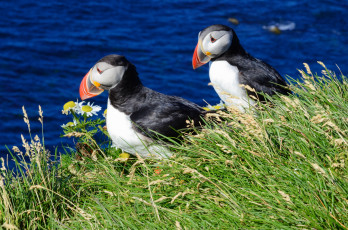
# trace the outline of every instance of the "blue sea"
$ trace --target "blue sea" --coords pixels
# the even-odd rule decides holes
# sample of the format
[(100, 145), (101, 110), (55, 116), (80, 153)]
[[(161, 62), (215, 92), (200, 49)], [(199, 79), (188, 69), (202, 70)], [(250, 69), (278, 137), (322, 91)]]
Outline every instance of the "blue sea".
[[(303, 69), (303, 62), (308, 63), (314, 72), (320, 72), (322, 68), (315, 62), (322, 61), (332, 70), (339, 74), (338, 65), (344, 74), (348, 74), (348, 1), (321, 0), (315, 1), (303, 0), (299, 1), (257, 0), (234, 1), (230, 0), (214, 1), (191, 0), (181, 1), (158, 0), (142, 1), (51, 1), (33, 1), (17, 0), (15, 1), (2, 1), (0, 5), (0, 100), (1, 106), (0, 155), (5, 158), (8, 153), (5, 146), (11, 149), (15, 145), (21, 147), (21, 133), (28, 139), (28, 129), (23, 121), (22, 106), (25, 107), (31, 121), (32, 135), (41, 135), (41, 125), (38, 120), (38, 106), (41, 105), (44, 115), (44, 136), (46, 146), (53, 151), (56, 147), (60, 149), (63, 144), (72, 144), (72, 140), (58, 137), (62, 134), (61, 125), (72, 119), (60, 113), (65, 102), (79, 99), (79, 86), (82, 79), (89, 69), (102, 57), (112, 53), (125, 55), (137, 68), (141, 79), (146, 86), (163, 93), (182, 97), (204, 106), (204, 100), (212, 104), (220, 102), (211, 85), (209, 87), (208, 64), (194, 71), (191, 62), (199, 31), (212, 24), (225, 24), (234, 28), (244, 48), (253, 56), (265, 60), (280, 72), (282, 76), (295, 78), (299, 76), (298, 69)], [(106, 109), (107, 93), (89, 100)], [(266, 29), (276, 24), (282, 30), (280, 34), (275, 34)], [(229, 17), (239, 20), (238, 26), (228, 21)]]

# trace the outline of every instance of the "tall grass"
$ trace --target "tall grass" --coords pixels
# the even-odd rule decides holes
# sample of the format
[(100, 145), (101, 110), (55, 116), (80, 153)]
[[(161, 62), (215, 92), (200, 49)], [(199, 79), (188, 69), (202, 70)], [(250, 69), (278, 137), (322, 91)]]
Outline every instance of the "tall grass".
[(321, 63), (325, 67), (321, 76), (313, 75), (307, 65), (307, 73), (301, 71), (303, 79), (290, 83), (294, 95), (269, 98), (269, 104), (259, 104), (257, 108), (243, 114), (232, 108), (228, 108), (228, 112), (219, 112), (219, 115), (207, 120), (206, 126), (193, 134), (187, 134), (182, 143), (178, 143), (171, 147), (176, 156), (166, 160), (144, 160), (139, 157), (127, 159), (112, 147), (100, 148), (89, 157), (76, 158), (77, 153), (74, 149), (71, 153), (61, 155), (59, 160), (57, 151), (52, 158), (43, 145), (38, 146), (38, 137), (23, 147), (27, 152), (21, 153), (15, 148), (12, 154), (17, 154), (17, 175), (3, 168), (0, 180), (0, 191), (2, 198), (0, 202), (0, 219), (6, 229), (45, 229), (49, 228), (70, 229), (247, 229), (251, 228), (264, 229), (348, 229), (348, 150), (347, 146), (348, 106), (347, 95), (348, 85), (347, 78), (342, 75), (338, 78)]

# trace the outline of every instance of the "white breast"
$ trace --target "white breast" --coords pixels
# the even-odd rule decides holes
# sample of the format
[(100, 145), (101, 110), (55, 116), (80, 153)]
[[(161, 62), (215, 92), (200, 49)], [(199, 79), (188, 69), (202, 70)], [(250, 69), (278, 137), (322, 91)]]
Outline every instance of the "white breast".
[(239, 71), (237, 67), (229, 64), (227, 61), (214, 61), (210, 63), (209, 75), (211, 82), (215, 90), (221, 99), (229, 106), (235, 106), (242, 111), (252, 105), (256, 103), (248, 97), (245, 88), (240, 87), (239, 76)]
[(134, 155), (137, 153), (142, 157), (145, 158), (151, 157), (156, 158), (163, 158), (171, 156), (171, 154), (167, 148), (163, 146), (155, 144), (151, 139), (139, 133), (135, 132), (132, 126), (132, 123), (129, 116), (113, 107), (108, 99), (107, 116), (107, 129), (111, 139), (116, 147), (121, 149), (124, 151)]

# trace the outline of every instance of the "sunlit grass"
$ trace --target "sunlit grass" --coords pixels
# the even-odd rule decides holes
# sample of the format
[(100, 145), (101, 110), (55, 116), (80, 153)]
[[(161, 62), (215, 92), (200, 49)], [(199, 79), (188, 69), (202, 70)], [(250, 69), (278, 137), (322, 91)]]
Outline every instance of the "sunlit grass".
[(56, 151), (53, 157), (36, 136), (30, 141), (24, 140), (24, 152), (15, 147), (11, 152), (17, 156), (15, 174), (3, 168), (0, 179), (1, 195), (0, 218), (4, 228), (33, 229), (59, 228), (66, 229), (250, 229), (348, 229), (348, 165), (347, 131), (348, 123), (347, 78), (342, 75), (338, 78), (325, 68), (322, 76), (314, 76), (306, 65), (306, 73), (301, 71), (302, 81), (293, 81), (291, 85), (294, 95), (269, 98), (270, 103), (258, 105), (257, 109), (243, 114), (232, 108), (228, 108), (228, 112), (219, 112), (219, 116), (208, 120), (205, 128), (185, 137), (184, 141), (171, 147), (176, 156), (166, 160), (145, 160), (122, 153), (108, 145), (103, 147), (93, 139), (99, 133), (104, 136), (103, 121), (78, 117), (77, 125), (64, 128), (66, 134), (81, 142), (78, 153), (73, 147), (61, 156)]

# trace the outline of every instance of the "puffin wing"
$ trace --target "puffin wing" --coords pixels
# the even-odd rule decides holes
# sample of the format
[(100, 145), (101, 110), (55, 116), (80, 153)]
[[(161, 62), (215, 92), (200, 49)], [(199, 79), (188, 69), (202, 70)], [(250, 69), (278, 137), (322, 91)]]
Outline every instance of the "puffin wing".
[(288, 86), (284, 79), (281, 76), (275, 69), (266, 63), (258, 59), (248, 56), (254, 61), (250, 62), (242, 63), (238, 68), (240, 69), (240, 73), (239, 78), (240, 84), (248, 86), (256, 91), (255, 92), (247, 87), (246, 89), (249, 95), (259, 98), (259, 100), (264, 101), (264, 97), (258, 93), (261, 92), (273, 96), (276, 92), (282, 94), (287, 94), (291, 93), (287, 86)]
[(195, 125), (198, 125), (205, 112), (202, 108), (195, 104), (184, 99), (177, 97), (169, 96), (164, 97), (166, 98), (159, 98), (156, 100), (152, 100), (152, 103), (148, 104), (137, 111), (132, 113), (130, 116), (131, 121), (133, 122), (133, 126), (136, 131), (144, 135), (149, 137), (153, 137), (154, 135), (159, 134), (169, 137), (175, 137), (179, 136), (178, 130), (183, 129), (187, 127), (187, 120), (193, 120)]

